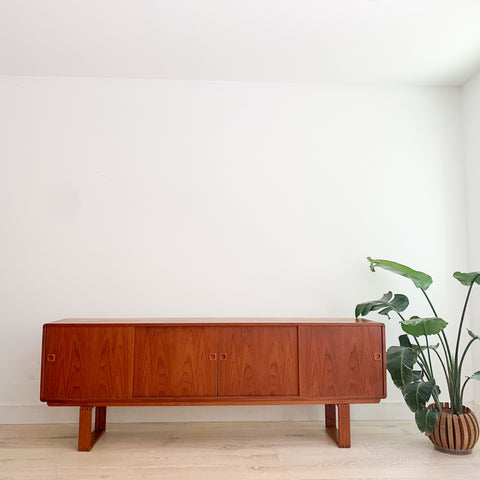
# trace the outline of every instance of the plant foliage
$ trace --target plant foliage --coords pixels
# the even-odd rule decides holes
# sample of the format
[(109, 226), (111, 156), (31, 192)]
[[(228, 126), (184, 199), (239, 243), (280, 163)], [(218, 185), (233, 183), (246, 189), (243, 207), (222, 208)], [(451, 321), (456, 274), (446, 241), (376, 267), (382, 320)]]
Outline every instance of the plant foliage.
[(403, 346), (391, 346), (387, 351), (386, 360), (387, 358), (387, 368), (395, 385), (401, 389), (405, 388), (410, 383), (414, 380), (413, 368), (417, 361), (417, 354), (412, 348)]
[(375, 272), (375, 267), (379, 267), (410, 279), (414, 284), (418, 288), (425, 290), (431, 285), (433, 281), (431, 276), (419, 271), (414, 270), (404, 265), (394, 262), (386, 260), (376, 259), (372, 259), (371, 257), (367, 257), (370, 263), (370, 268), (372, 272)]
[[(407, 318), (402, 314), (410, 304), (408, 298), (402, 294), (394, 294), (390, 291), (380, 299), (358, 304), (355, 310), (356, 318), (375, 312), (390, 317), (389, 313), (394, 312), (400, 319), (401, 328), (406, 333), (399, 337), (399, 345), (389, 347), (387, 351), (387, 368), (394, 383), (402, 392), (406, 404), (415, 415), (415, 420), (420, 431), (431, 434), (441, 408), (439, 398), (440, 390), (437, 384), (432, 359), (433, 355), (437, 357), (446, 380), (452, 412), (458, 414), (462, 412), (464, 389), (470, 379), (480, 380), (480, 370), (465, 379), (462, 384), (462, 367), (467, 352), (476, 340), (480, 340), (480, 336), (467, 329), (471, 339), (460, 353), (460, 342), (466, 310), (473, 284), (480, 284), (480, 272), (461, 273), (456, 271), (453, 275), (461, 284), (469, 287), (464, 304), (455, 342), (451, 347), (444, 331), (448, 323), (438, 316), (426, 292), (433, 280), (429, 275), (393, 261), (368, 258), (371, 271), (375, 272), (377, 267), (410, 279), (422, 292), (434, 316), (426, 318), (415, 316)], [(436, 408), (427, 408), (427, 404), (432, 397)], [(440, 341), (433, 345), (429, 339), (434, 335)], [(422, 338), (424, 343), (419, 342)]]
[(388, 316), (391, 311), (400, 312), (404, 311), (408, 307), (409, 303), (408, 299), (405, 295), (399, 294), (393, 295), (392, 292), (388, 292), (380, 299), (367, 302), (357, 305), (355, 312), (356, 312), (356, 317), (364, 316), (373, 311), (376, 311), (380, 314)]

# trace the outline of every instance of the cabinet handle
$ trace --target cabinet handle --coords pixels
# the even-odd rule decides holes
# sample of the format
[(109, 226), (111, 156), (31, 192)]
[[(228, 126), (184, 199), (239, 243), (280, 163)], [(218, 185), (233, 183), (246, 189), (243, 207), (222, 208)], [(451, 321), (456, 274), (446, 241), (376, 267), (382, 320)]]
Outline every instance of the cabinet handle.
[(225, 353), (220, 353), (220, 360), (227, 360), (227, 354)]
[(210, 353), (209, 356), (209, 360), (217, 360), (217, 354), (215, 353)]
[(55, 354), (47, 354), (47, 361), (50, 362), (55, 362), (56, 359)]
[(374, 353), (374, 360), (377, 361), (381, 360), (382, 356), (381, 353)]

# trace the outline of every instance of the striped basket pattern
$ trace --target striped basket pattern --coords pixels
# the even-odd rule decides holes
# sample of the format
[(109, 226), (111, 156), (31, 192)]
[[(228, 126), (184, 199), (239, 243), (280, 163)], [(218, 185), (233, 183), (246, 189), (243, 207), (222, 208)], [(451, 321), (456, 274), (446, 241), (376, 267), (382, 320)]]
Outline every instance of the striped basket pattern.
[[(451, 409), (449, 403), (441, 403), (442, 408), (442, 412), (436, 422), (433, 433), (429, 437), (436, 449), (444, 452), (456, 454), (466, 454), (471, 453), (471, 450), (478, 440), (479, 436), (479, 425), (476, 417), (472, 411), (467, 407), (463, 406), (463, 413), (458, 415), (451, 413)], [(435, 405), (433, 404), (427, 408), (435, 409)]]

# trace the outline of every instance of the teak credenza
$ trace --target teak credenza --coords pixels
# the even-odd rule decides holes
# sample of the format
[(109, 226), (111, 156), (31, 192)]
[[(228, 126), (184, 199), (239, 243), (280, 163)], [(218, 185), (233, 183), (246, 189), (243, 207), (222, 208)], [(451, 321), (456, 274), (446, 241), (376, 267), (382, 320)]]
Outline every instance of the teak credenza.
[[(43, 325), (41, 400), (52, 406), (80, 406), (78, 450), (89, 452), (105, 429), (107, 406), (325, 404), (325, 426), (339, 447), (350, 447), (350, 403), (377, 403), (386, 396), (384, 324), (352, 319), (187, 319), (66, 319)], [(92, 433), (92, 411), (95, 406), (95, 426)]]

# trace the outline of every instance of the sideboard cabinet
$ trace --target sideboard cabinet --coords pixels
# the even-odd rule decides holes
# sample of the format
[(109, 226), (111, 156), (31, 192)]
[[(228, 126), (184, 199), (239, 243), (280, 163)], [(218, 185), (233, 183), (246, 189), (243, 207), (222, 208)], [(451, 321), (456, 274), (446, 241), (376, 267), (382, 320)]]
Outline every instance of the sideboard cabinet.
[[(80, 406), (78, 449), (82, 451), (89, 451), (106, 428), (106, 406), (173, 405), (243, 405), (288, 404), (325, 404), (326, 428), (340, 447), (350, 447), (350, 403), (375, 403), (386, 397), (384, 324), (350, 319), (65, 319), (43, 325), (41, 400), (52, 406)], [(95, 426), (92, 433), (92, 411), (95, 407)]]

